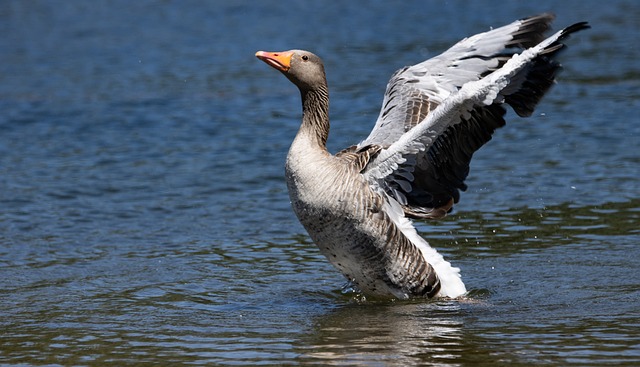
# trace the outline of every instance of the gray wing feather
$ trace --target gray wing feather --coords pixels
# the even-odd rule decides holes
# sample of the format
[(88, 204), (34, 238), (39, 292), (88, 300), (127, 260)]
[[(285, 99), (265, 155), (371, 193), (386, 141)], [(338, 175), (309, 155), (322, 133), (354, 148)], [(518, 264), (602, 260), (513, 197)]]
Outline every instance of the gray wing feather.
[[(489, 140), (494, 130), (504, 125), (504, 103), (509, 104), (520, 116), (528, 116), (553, 83), (560, 65), (554, 58), (563, 45), (560, 41), (572, 33), (587, 28), (585, 22), (572, 25), (544, 40), (537, 45), (499, 62), (495, 71), (490, 68), (485, 71), (489, 75), (483, 76), (479, 69), (474, 71), (475, 79), (467, 82), (448, 93), (431, 112), (416, 125), (403, 132), (393, 141), (386, 140), (377, 143), (386, 147), (370, 162), (363, 172), (373, 185), (381, 188), (397, 199), (404, 207), (406, 215), (422, 218), (443, 216), (459, 198), (459, 190), (466, 190), (464, 183), (469, 170), (469, 164), (473, 153)], [(462, 76), (461, 72), (448, 79), (453, 80)], [(384, 130), (386, 125), (380, 123), (380, 129)], [(537, 17), (543, 21), (550, 19)]]
[(543, 35), (554, 17), (551, 13), (536, 16), (516, 21), (505, 26), (464, 39), (440, 55), (415, 65), (398, 70), (391, 78), (386, 89), (381, 110), (375, 125), (370, 134), (359, 146), (364, 146), (372, 144), (387, 146), (393, 143), (404, 133), (419, 123), (451, 94), (468, 82), (477, 80), (501, 66), (513, 54), (506, 49), (519, 48), (528, 48), (542, 41)]

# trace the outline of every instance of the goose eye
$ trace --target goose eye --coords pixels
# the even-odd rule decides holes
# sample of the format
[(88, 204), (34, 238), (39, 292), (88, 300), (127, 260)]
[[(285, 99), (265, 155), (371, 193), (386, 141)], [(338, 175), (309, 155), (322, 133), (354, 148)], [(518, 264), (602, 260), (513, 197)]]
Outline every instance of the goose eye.
[(303, 61), (308, 61), (309, 57), (306, 55), (302, 55), (302, 57), (301, 57)]

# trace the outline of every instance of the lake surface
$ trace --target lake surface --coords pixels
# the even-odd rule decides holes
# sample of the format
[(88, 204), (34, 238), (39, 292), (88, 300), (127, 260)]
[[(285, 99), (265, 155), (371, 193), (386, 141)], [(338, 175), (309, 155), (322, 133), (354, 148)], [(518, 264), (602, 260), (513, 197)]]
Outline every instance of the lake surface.
[[(540, 1), (534, 2), (374, 1), (363, 7), (356, 2), (254, 1), (4, 1), (0, 3), (0, 310), (0, 365), (5, 366), (250, 365), (479, 366), (544, 364), (562, 366), (640, 365), (640, 31), (640, 2)], [(594, 28), (575, 35), (561, 58), (566, 70), (531, 119), (520, 119), (510, 113), (508, 123), (475, 155), (466, 192), (452, 215), (441, 221), (416, 223), (421, 233), (461, 271), (470, 295), (464, 300), (373, 302), (341, 291), (344, 278), (321, 256), (291, 212), (283, 176), (283, 160), (300, 121), (299, 93), (285, 78), (253, 57), (256, 50), (309, 49), (324, 57), (332, 96), (330, 150), (334, 151), (365, 138), (377, 116), (385, 85), (394, 70), (435, 55), (462, 38), (545, 10), (557, 13), (556, 28), (587, 19)]]

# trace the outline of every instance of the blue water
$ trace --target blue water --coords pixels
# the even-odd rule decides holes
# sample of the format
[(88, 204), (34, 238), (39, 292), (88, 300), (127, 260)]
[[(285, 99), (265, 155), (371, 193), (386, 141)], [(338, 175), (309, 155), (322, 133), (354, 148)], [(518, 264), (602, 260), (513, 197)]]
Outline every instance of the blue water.
[[(356, 2), (44, 1), (0, 1), (0, 284), (0, 364), (8, 366), (205, 365), (356, 365), (379, 366), (436, 365), (640, 365), (640, 121), (636, 115), (640, 107), (640, 6), (637, 2), (545, 1), (534, 2), (374, 1), (365, 6)], [(293, 84), (252, 56), (258, 50), (310, 49), (324, 58), (330, 85), (332, 126), (329, 147), (333, 152), (365, 138), (377, 116), (385, 85), (393, 70), (435, 55), (464, 37), (544, 10), (557, 13), (556, 28), (587, 19), (593, 28), (575, 35), (561, 58), (565, 68), (558, 82), (531, 118), (519, 119), (511, 112), (507, 123), (473, 159), (467, 190), (452, 215), (441, 221), (416, 223), (423, 236), (460, 269), (470, 292), (468, 301), (364, 302), (340, 291), (344, 279), (319, 253), (290, 210), (283, 175), (283, 161), (300, 119), (300, 98)]]

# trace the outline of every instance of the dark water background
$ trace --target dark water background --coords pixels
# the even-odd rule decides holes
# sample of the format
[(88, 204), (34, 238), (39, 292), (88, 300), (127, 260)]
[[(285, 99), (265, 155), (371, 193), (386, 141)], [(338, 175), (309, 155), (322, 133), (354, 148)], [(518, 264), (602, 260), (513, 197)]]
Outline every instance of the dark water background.
[[(468, 365), (640, 365), (640, 42), (640, 3), (633, 1), (540, 1), (373, 1), (368, 3), (321, 1), (0, 1), (0, 364), (4, 366), (267, 365), (463, 366)], [(416, 224), (425, 237), (461, 270), (470, 293), (467, 301), (360, 303), (339, 291), (344, 280), (316, 250), (291, 212), (283, 178), (283, 161), (299, 123), (300, 99), (294, 85), (252, 56), (258, 50), (310, 49), (325, 59), (332, 96), (332, 133), (329, 146), (332, 152), (365, 138), (377, 115), (385, 85), (393, 70), (438, 54), (461, 38), (544, 10), (557, 13), (556, 28), (588, 19), (594, 28), (574, 36), (562, 58), (566, 70), (534, 116), (522, 121), (511, 114), (507, 125), (474, 158), (468, 189), (452, 216), (440, 222)]]

